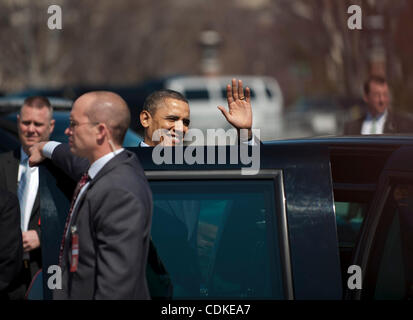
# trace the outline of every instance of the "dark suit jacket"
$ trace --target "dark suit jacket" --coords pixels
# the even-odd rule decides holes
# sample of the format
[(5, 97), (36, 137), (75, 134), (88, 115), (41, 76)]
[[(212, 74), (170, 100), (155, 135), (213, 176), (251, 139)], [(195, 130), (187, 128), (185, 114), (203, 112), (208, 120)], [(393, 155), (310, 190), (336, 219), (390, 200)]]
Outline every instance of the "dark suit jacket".
[[(389, 111), (387, 117), (384, 127), (383, 132), (384, 134), (389, 133), (413, 133), (413, 120), (410, 116), (401, 114), (394, 113)], [(343, 135), (360, 135), (361, 133), (362, 125), (367, 115), (364, 116), (356, 120), (345, 123)]]
[[(17, 196), (17, 186), (18, 174), (20, 159), (20, 148), (15, 150), (0, 154), (0, 187), (7, 190)], [(41, 228), (39, 224), (40, 212), (40, 206), (39, 193), (37, 193), (30, 218), (28, 228), (28, 230), (35, 230), (38, 234), (40, 240), (41, 238)], [(41, 248), (30, 251), (30, 267), (32, 276), (38, 271), (42, 264), (41, 255)]]
[(20, 272), (22, 265), (22, 252), (23, 254), (22, 239), (20, 225), (20, 216), (19, 203), (17, 197), (10, 192), (0, 189), (0, 299), (7, 299), (7, 292), (13, 280)]
[[(138, 160), (134, 154), (126, 150), (112, 158), (91, 181), (86, 191), (82, 195), (74, 212), (69, 227), (76, 226), (79, 240), (79, 260), (77, 271), (70, 273), (71, 249), (71, 233), (67, 232), (62, 260), (62, 290), (54, 290), (53, 295), (54, 299), (149, 299), (150, 297), (146, 280), (146, 267), (150, 235), (152, 212), (152, 195), (146, 178)], [(86, 171), (88, 166), (87, 162), (71, 154), (67, 145), (61, 144), (53, 151), (52, 162), (65, 171), (68, 176), (78, 178)]]

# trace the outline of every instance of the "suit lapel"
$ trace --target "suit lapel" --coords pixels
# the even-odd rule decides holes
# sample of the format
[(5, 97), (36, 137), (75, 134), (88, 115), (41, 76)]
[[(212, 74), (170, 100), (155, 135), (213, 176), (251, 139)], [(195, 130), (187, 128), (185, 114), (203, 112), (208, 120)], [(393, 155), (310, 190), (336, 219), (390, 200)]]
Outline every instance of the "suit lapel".
[(117, 155), (104, 165), (100, 171), (98, 173), (89, 183), (86, 190), (83, 193), (79, 199), (77, 206), (74, 211), (73, 214), (71, 221), (71, 225), (75, 224), (77, 220), (78, 212), (79, 212), (88, 193), (96, 182), (97, 181), (113, 169), (119, 164), (127, 159), (130, 156), (126, 153), (129, 151), (124, 150), (124, 151)]
[[(39, 190), (37, 190), (36, 198), (35, 199), (31, 213), (29, 221), (29, 227), (31, 226), (32, 227), (38, 223), (38, 221), (33, 221), (32, 222), (33, 218), (39, 219), (37, 214), (40, 209), (40, 201)], [(11, 171), (12, 176), (15, 177), (16, 189), (16, 193), (17, 191), (17, 180), (20, 161), (21, 155), (21, 149), (19, 148), (13, 152), (13, 156), (15, 161), (13, 161), (14, 165)], [(39, 171), (39, 186), (40, 184), (40, 169)]]
[(383, 131), (383, 133), (392, 133), (396, 132), (395, 124), (394, 120), (393, 115), (391, 112), (388, 112)]
[(13, 151), (8, 161), (5, 174), (6, 174), (7, 186), (8, 190), (16, 195), (17, 195), (18, 170), (19, 169), (20, 157), (20, 148), (18, 148)]
[(105, 164), (95, 177), (91, 180), (89, 188), (93, 186), (97, 181), (113, 169), (121, 163), (128, 159), (130, 155), (129, 151), (125, 150), (119, 154), (114, 157), (109, 161)]
[[(31, 214), (30, 221), (31, 223), (32, 218), (35, 216), (37, 211), (40, 210), (40, 201), (39, 192), (40, 194), (39, 189), (36, 195), (35, 202), (34, 202)], [(40, 183), (39, 184), (40, 186)], [(37, 224), (37, 221), (36, 222)]]

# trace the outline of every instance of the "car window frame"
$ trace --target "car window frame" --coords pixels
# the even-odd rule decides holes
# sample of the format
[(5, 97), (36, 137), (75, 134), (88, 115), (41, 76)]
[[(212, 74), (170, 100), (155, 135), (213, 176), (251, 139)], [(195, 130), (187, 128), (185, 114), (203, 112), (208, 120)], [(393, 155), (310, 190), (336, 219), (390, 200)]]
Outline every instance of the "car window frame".
[[(362, 283), (371, 276), (369, 268), (369, 264), (372, 260), (375, 247), (375, 240), (378, 234), (380, 223), (386, 214), (384, 211), (388, 202), (389, 196), (391, 191), (395, 185), (407, 183), (413, 184), (413, 172), (395, 171), (384, 171), (379, 183), (378, 187), (367, 214), (361, 230), (360, 236), (357, 243), (352, 264), (360, 266), (362, 273)], [(362, 290), (350, 290), (346, 287), (345, 298), (347, 300), (353, 300), (372, 299), (368, 295), (370, 289), (366, 289), (362, 286)]]
[[(292, 267), (289, 239), (285, 193), (283, 179), (283, 173), (281, 169), (262, 169), (255, 175), (242, 175), (240, 169), (233, 170), (187, 170), (183, 171), (179, 170), (170, 170), (166, 171), (160, 170), (145, 170), (145, 174), (149, 182), (159, 180), (163, 181), (178, 180), (204, 180), (202, 179), (214, 180), (273, 180), (275, 193), (274, 196), (274, 202), (276, 213), (275, 218), (278, 225), (279, 236), (278, 238), (281, 266), (281, 274), (283, 281), (282, 285), (285, 300), (294, 300), (294, 293)], [(274, 246), (275, 240), (268, 244), (272, 253), (275, 249)], [(269, 236), (274, 237), (274, 226), (270, 226)], [(273, 257), (271, 260), (272, 268), (275, 262)]]

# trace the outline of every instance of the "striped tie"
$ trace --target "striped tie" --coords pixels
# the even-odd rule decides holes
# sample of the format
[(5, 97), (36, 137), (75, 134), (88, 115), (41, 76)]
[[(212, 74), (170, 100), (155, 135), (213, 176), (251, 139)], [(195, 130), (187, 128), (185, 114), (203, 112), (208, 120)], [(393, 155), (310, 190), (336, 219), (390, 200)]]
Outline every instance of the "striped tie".
[(73, 195), (71, 204), (69, 212), (66, 221), (63, 235), (60, 248), (59, 261), (59, 266), (61, 266), (62, 259), (63, 253), (63, 249), (64, 247), (67, 230), (70, 223), (71, 218), (76, 201), (79, 194), (82, 188), (90, 179), (88, 172), (85, 172), (82, 176), (76, 187)]

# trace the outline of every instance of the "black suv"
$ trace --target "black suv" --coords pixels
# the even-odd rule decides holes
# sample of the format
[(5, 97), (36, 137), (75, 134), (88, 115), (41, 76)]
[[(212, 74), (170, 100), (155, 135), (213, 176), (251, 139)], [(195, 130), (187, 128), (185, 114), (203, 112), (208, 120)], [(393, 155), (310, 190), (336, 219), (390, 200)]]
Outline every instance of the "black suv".
[[(152, 189), (154, 205), (152, 232), (153, 241), (173, 283), (173, 299), (407, 299), (412, 298), (413, 222), (413, 141), (410, 137), (372, 136), (373, 137), (308, 139), (263, 143), (260, 152), (260, 169), (257, 175), (242, 175), (242, 162), (221, 164), (156, 164), (153, 160), (154, 148), (131, 148), (141, 160)], [(68, 198), (58, 193), (61, 183), (43, 168), (44, 179), (40, 187), (54, 191), (43, 193), (44, 202), (56, 204), (42, 209), (42, 235), (44, 268), (57, 262), (58, 247), (69, 202)], [(205, 158), (210, 151), (219, 154), (221, 147), (202, 147)], [(47, 279), (43, 279), (46, 299), (51, 296), (47, 294)], [(223, 152), (229, 155), (229, 147), (223, 147)]]

